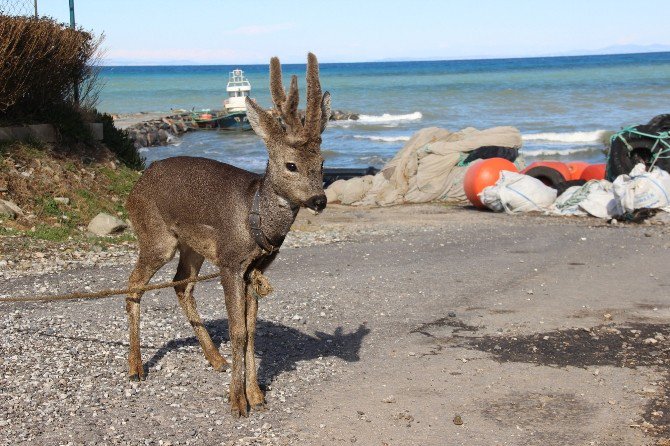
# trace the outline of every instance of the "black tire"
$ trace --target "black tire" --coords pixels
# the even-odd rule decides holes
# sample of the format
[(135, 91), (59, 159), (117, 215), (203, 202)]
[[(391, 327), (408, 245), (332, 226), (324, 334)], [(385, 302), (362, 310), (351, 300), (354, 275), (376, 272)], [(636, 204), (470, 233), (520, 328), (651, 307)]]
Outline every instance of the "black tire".
[(649, 121), (647, 125), (655, 133), (659, 133), (664, 132), (670, 130), (670, 114), (662, 114), (656, 116)]
[[(619, 138), (615, 138), (611, 146), (607, 162), (606, 179), (613, 182), (620, 175), (629, 173), (637, 163), (643, 163), (649, 168), (653, 159), (653, 155), (652, 151), (656, 152), (666, 147), (655, 139), (625, 132), (622, 136), (632, 148), (632, 150)], [(660, 168), (670, 172), (670, 159), (660, 158), (655, 164)], [(648, 125), (646, 126), (639, 126), (635, 128), (645, 133), (655, 133)]]
[(566, 178), (558, 171), (552, 168), (544, 166), (539, 166), (532, 168), (525, 172), (524, 174), (540, 180), (546, 185), (552, 188), (557, 189), (558, 185), (565, 182)]
[(588, 181), (579, 179), (580, 180), (571, 180), (560, 183), (556, 186), (557, 193), (557, 197), (562, 195), (568, 188), (575, 186), (582, 186), (587, 183), (587, 182)]
[(502, 158), (509, 161), (514, 162), (518, 156), (518, 149), (498, 146), (482, 146), (470, 152), (462, 163), (466, 165), (471, 162), (478, 159)]

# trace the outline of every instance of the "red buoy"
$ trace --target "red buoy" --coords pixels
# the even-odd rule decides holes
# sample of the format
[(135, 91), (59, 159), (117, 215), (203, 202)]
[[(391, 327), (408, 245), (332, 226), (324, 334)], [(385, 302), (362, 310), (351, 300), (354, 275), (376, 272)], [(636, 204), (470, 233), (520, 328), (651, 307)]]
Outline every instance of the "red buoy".
[(593, 164), (587, 167), (583, 170), (581, 174), (580, 179), (588, 181), (591, 180), (601, 180), (605, 179), (606, 168), (606, 164), (602, 163), (603, 164)]
[(565, 163), (569, 170), (572, 177), (568, 180), (579, 180), (584, 169), (590, 165), (588, 163), (580, 161), (574, 161)]
[(498, 180), (500, 176), (500, 172), (504, 170), (509, 171), (518, 172), (517, 168), (511, 161), (501, 158), (491, 158), (478, 161), (471, 165), (465, 175), (463, 184), (465, 193), (469, 201), (477, 208), (485, 208), (478, 196), (484, 188), (494, 185)]

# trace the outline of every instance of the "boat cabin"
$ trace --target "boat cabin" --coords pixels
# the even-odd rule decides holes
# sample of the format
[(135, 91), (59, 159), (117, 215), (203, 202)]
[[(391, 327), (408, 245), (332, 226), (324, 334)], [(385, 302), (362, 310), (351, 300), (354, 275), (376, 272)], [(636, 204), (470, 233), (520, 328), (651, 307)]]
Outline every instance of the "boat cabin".
[(250, 95), (251, 85), (244, 75), (243, 69), (236, 69), (230, 72), (229, 79), (226, 90), (228, 94), (228, 98), (224, 102), (224, 107), (228, 113), (235, 112), (246, 111), (245, 98)]

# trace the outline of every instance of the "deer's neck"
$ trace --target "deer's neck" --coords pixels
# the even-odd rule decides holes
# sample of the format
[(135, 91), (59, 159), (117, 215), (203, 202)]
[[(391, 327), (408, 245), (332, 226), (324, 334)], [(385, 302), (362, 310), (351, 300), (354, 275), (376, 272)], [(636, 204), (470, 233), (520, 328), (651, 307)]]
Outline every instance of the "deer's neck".
[(261, 228), (263, 233), (270, 243), (276, 246), (281, 245), (286, 235), (289, 231), (299, 211), (299, 207), (292, 204), (286, 199), (277, 193), (272, 186), (271, 182), (267, 176), (263, 176), (259, 190), (260, 200)]

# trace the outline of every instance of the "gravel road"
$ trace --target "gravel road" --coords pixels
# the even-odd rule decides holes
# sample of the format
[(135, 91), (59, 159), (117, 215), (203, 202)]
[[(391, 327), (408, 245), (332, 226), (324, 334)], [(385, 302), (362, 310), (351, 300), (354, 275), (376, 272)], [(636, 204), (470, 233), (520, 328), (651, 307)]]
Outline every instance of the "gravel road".
[[(361, 211), (342, 207), (331, 207), (322, 218), (301, 216), (286, 245), (267, 273), (276, 291), (260, 303), (257, 342), (260, 379), (267, 391), (268, 410), (237, 421), (229, 415), (226, 399), (230, 375), (210, 369), (171, 289), (146, 294), (143, 300), (141, 337), (143, 358), (150, 374), (141, 384), (126, 379), (127, 334), (123, 298), (55, 303), (2, 304), (0, 314), (0, 444), (279, 445), (647, 445), (670, 444), (668, 392), (670, 375), (669, 227), (664, 225), (608, 225), (595, 220), (523, 216), (515, 217), (433, 205)], [(113, 262), (63, 263), (63, 268), (29, 268), (30, 274), (19, 275), (13, 270), (0, 278), (0, 296), (123, 287), (135, 254), (114, 253)], [(230, 353), (222, 288), (214, 281), (196, 286), (197, 304), (216, 343), (227, 358)], [(155, 281), (171, 279), (175, 266), (174, 261), (158, 273)]]

